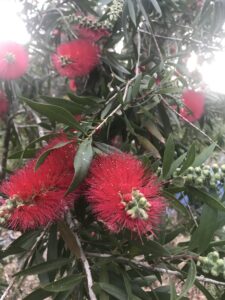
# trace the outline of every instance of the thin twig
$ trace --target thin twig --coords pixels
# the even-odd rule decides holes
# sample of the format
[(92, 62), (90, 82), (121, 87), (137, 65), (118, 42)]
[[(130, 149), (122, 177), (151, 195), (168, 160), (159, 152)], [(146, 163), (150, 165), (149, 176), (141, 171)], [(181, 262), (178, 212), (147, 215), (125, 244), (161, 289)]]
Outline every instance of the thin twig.
[(212, 143), (214, 143), (216, 147), (224, 153), (225, 153), (225, 150), (223, 149), (211, 138), (203, 131), (200, 129), (186, 118), (176, 111), (176, 109), (175, 109), (169, 105), (169, 103), (165, 100), (167, 99), (163, 98), (160, 94), (161, 101), (172, 111), (187, 123), (193, 128), (199, 132), (204, 136)]
[(92, 288), (93, 286), (93, 281), (90, 269), (90, 266), (85, 254), (81, 245), (80, 239), (79, 238), (77, 234), (78, 233), (74, 233), (74, 237), (77, 244), (80, 250), (80, 258), (83, 264), (84, 271), (86, 275), (87, 283), (88, 292), (90, 299), (91, 300), (97, 300), (97, 299), (94, 292)]
[(123, 105), (119, 104), (104, 120), (96, 127), (94, 129), (88, 136), (87, 139), (91, 138), (100, 128), (102, 128), (105, 123), (107, 123), (108, 119), (114, 115), (121, 107)]
[(163, 56), (161, 52), (160, 48), (155, 35), (150, 21), (149, 22), (149, 26), (153, 39), (157, 50), (160, 58), (161, 62), (164, 62)]
[(73, 220), (69, 212), (67, 217), (70, 219), (70, 222), (62, 222), (62, 221), (58, 223), (60, 232), (63, 238), (70, 250), (74, 255), (74, 256), (82, 261), (84, 271), (86, 276), (87, 284), (87, 289), (89, 297), (90, 300), (97, 300), (97, 299), (93, 290), (93, 281), (92, 277), (89, 263), (84, 252), (79, 238), (75, 230), (74, 229), (75, 225), (74, 224), (71, 220)]
[[(86, 252), (86, 255), (91, 257), (95, 257), (108, 259), (109, 258), (113, 258), (117, 261), (123, 263), (132, 264), (136, 266), (137, 267), (143, 268), (147, 270), (159, 272), (159, 273), (171, 275), (179, 277), (183, 277), (183, 275), (181, 272), (177, 271), (170, 270), (165, 268), (157, 267), (149, 265), (147, 262), (141, 262), (134, 259), (130, 259), (123, 257), (114, 257), (113, 255), (109, 254), (102, 254), (96, 253)], [(207, 278), (203, 276), (197, 276), (194, 278), (202, 282), (212, 284), (223, 286), (225, 286), (225, 282), (218, 281), (210, 278)]]
[[(139, 29), (140, 32), (153, 36), (156, 36), (154, 37), (159, 38), (169, 40), (181, 42), (185, 41), (186, 40), (183, 38), (175, 37), (159, 35), (160, 34), (154, 34), (151, 32), (147, 31), (143, 29)], [(218, 51), (223, 49), (222, 47), (218, 48), (220, 47), (215, 47), (204, 44), (203, 42), (195, 39), (189, 38), (189, 40), (186, 39), (188, 41), (190, 41), (205, 47), (208, 49)]]
[(137, 55), (138, 55), (136, 64), (135, 69), (135, 75), (137, 76), (140, 72), (139, 67), (140, 63), (141, 49), (141, 37), (139, 29), (137, 32)]

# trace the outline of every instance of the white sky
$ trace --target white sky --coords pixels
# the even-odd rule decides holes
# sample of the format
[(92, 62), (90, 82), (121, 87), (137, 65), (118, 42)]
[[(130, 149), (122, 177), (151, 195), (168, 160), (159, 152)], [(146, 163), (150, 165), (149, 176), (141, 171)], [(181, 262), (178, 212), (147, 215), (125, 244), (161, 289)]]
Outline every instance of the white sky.
[(23, 44), (25, 44), (29, 42), (30, 37), (26, 29), (25, 25), (19, 16), (21, 9), (21, 5), (18, 1), (14, 0), (0, 0), (0, 41), (10, 40), (13, 41)]

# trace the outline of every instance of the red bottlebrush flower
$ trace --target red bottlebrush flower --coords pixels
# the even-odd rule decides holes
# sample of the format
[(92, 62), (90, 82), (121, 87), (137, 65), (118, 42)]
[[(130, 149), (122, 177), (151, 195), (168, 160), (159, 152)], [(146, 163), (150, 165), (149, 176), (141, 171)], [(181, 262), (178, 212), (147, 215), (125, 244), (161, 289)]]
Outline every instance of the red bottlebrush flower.
[(8, 111), (8, 101), (6, 96), (4, 92), (0, 90), (0, 118), (4, 118), (4, 117)]
[(17, 43), (13, 42), (2, 42), (4, 43), (0, 43), (0, 79), (6, 80), (15, 79), (16, 79), (22, 76), (27, 71), (28, 65), (28, 54), (23, 46)]
[(118, 232), (124, 228), (136, 232), (140, 235), (152, 232), (156, 228), (160, 221), (160, 216), (166, 206), (163, 199), (160, 195), (160, 185), (157, 181), (157, 178), (152, 174), (145, 175), (144, 168), (136, 158), (129, 154), (114, 153), (106, 156), (100, 156), (93, 161), (90, 170), (90, 175), (87, 181), (89, 188), (87, 192), (87, 198), (97, 218), (101, 221), (113, 232)]
[(182, 99), (185, 106), (185, 107), (180, 110), (180, 114), (188, 120), (188, 121), (193, 122), (199, 120), (202, 116), (204, 112), (205, 102), (205, 97), (203, 93), (194, 91), (195, 90), (187, 90), (183, 92)]
[(90, 42), (86, 40), (75, 40), (70, 42), (59, 45), (56, 51), (56, 54), (52, 54), (52, 61), (56, 69), (60, 75), (65, 76), (69, 78), (72, 78), (86, 75), (92, 71), (96, 66), (99, 62), (99, 47)]
[[(48, 156), (42, 165), (36, 171), (34, 170), (37, 159), (35, 159), (29, 162), (25, 166), (10, 177), (9, 181), (5, 181), (1, 186), (0, 190), (8, 197), (0, 207), (0, 223), (3, 223), (13, 229), (18, 229), (23, 231), (28, 229), (32, 229), (43, 226), (60, 218), (67, 208), (70, 207), (77, 196), (77, 192), (71, 193), (65, 197), (65, 193), (71, 182), (74, 174), (73, 160), (76, 150), (75, 142), (73, 139), (70, 143), (60, 148), (53, 150)], [(52, 140), (52, 141), (44, 148), (40, 154), (60, 143), (70, 142), (64, 134)]]
[(71, 91), (76, 92), (77, 88), (76, 83), (74, 79), (70, 79), (69, 82), (69, 87)]
[(72, 28), (77, 36), (82, 39), (86, 39), (93, 42), (97, 42), (99, 40), (103, 37), (106, 37), (110, 35), (110, 32), (106, 29), (100, 28), (98, 29), (88, 28), (81, 25), (74, 25), (73, 28)]

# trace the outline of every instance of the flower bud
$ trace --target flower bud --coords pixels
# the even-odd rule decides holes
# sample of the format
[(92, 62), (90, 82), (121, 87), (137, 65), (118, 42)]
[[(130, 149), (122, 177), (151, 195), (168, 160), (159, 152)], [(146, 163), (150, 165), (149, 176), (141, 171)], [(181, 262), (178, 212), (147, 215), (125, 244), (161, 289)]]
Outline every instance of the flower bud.
[(209, 170), (204, 169), (202, 172), (205, 177), (209, 178), (210, 176), (211, 175)]
[(212, 276), (216, 276), (215, 277), (219, 276), (219, 273), (217, 269), (216, 268), (212, 268), (211, 271)]
[(220, 181), (221, 179), (221, 174), (219, 173), (215, 173), (214, 176), (215, 180)]
[(188, 173), (192, 174), (194, 171), (194, 167), (190, 167), (187, 169)]
[(218, 172), (219, 168), (218, 164), (214, 164), (213, 163), (212, 168), (214, 172)]
[(195, 170), (196, 174), (200, 175), (201, 173), (201, 168), (200, 167), (196, 167)]
[(221, 170), (224, 174), (225, 172), (225, 165), (224, 163), (221, 167)]
[(214, 262), (216, 262), (219, 258), (219, 253), (216, 251), (212, 251), (214, 252), (210, 252), (207, 257), (213, 261)]

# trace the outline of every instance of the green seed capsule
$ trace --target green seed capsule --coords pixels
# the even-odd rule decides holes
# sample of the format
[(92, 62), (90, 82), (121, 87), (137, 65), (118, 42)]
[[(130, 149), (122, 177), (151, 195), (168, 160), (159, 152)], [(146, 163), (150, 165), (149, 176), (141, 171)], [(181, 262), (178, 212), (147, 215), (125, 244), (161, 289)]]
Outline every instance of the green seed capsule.
[(216, 189), (216, 182), (212, 180), (211, 180), (209, 184), (211, 189)]
[(208, 274), (209, 273), (209, 269), (205, 268), (202, 268), (202, 270), (203, 272)]
[(189, 174), (192, 174), (194, 172), (194, 168), (193, 167), (189, 167), (187, 170)]
[(215, 277), (219, 276), (219, 273), (217, 269), (216, 268), (212, 268), (211, 271), (212, 276), (216, 276)]
[(207, 256), (209, 260), (210, 259), (214, 262), (216, 262), (219, 258), (219, 253), (216, 251), (212, 251), (214, 252), (210, 252)]
[(196, 184), (200, 186), (204, 185), (203, 184), (203, 180), (202, 177), (200, 177), (196, 179)]
[(215, 180), (220, 181), (221, 179), (221, 174), (219, 173), (215, 173), (214, 176)]
[(210, 171), (211, 169), (212, 168), (208, 165), (205, 165), (204, 168), (204, 170), (206, 170)]
[(205, 177), (209, 178), (210, 176), (211, 175), (209, 170), (203, 170), (202, 173)]
[(193, 180), (193, 175), (189, 174), (186, 176), (186, 181), (187, 183), (191, 183)]
[(200, 167), (196, 167), (195, 170), (196, 174), (200, 175), (201, 173), (201, 168)]
[(221, 167), (221, 170), (224, 174), (225, 172), (225, 165), (224, 163)]
[(218, 267), (219, 266), (223, 266), (224, 264), (224, 260), (222, 259), (218, 259), (217, 262)]
[(214, 172), (218, 172), (219, 168), (218, 164), (214, 164), (213, 163), (212, 168)]
[(198, 261), (202, 263), (206, 263), (205, 262), (206, 257), (200, 256), (199, 255)]

